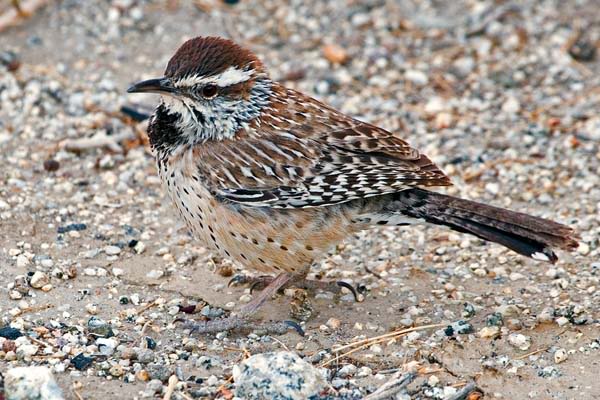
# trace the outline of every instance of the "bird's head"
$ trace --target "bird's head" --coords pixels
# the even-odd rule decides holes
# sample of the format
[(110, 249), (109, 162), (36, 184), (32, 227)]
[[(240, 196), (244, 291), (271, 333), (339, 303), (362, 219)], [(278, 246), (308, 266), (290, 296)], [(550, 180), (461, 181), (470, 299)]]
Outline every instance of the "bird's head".
[(215, 37), (197, 37), (184, 43), (169, 61), (163, 77), (144, 81), (134, 84), (128, 89), (128, 93), (157, 93), (162, 95), (162, 101), (157, 112), (165, 112), (182, 133), (181, 142), (195, 143), (207, 140), (221, 140), (233, 137), (238, 130), (260, 115), (262, 108), (268, 103), (271, 89), (271, 82), (260, 60), (251, 52), (226, 39)]

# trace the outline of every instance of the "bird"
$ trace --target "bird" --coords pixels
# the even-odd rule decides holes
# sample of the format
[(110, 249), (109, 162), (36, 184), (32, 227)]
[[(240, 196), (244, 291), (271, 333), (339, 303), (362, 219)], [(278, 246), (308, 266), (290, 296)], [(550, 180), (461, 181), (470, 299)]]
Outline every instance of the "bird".
[[(358, 232), (380, 226), (403, 226), (421, 222), (442, 226), (502, 245), (524, 256), (551, 263), (558, 259), (554, 249), (573, 251), (578, 245), (578, 236), (572, 228), (550, 220), (436, 192), (434, 188), (452, 185), (450, 178), (429, 158), (398, 135), (345, 114), (303, 93), (286, 87), (271, 78), (264, 64), (253, 52), (225, 38), (202, 36), (184, 42), (169, 61), (162, 77), (138, 82), (129, 87), (128, 93), (159, 93), (161, 100), (149, 121), (147, 131), (161, 181), (176, 209), (192, 233), (208, 248), (248, 269), (267, 274), (263, 290), (235, 314), (221, 319), (193, 322), (188, 326), (202, 334), (255, 326), (252, 315), (281, 288), (294, 284), (321, 287), (330, 283), (306, 280), (311, 265), (333, 247)], [(269, 324), (275, 333), (298, 327), (288, 320)]]

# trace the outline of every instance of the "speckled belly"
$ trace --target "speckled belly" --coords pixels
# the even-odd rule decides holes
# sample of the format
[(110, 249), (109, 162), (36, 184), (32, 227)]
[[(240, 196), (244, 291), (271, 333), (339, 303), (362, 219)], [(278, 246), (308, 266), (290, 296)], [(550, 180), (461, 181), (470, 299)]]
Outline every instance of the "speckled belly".
[(315, 208), (288, 210), (248, 207), (219, 201), (207, 190), (199, 177), (186, 174), (184, 169), (176, 168), (172, 165), (161, 169), (160, 175), (171, 198), (188, 227), (207, 247), (217, 251), (223, 256), (232, 259), (247, 268), (272, 273), (283, 271), (301, 274), (307, 273), (311, 263), (331, 247), (340, 242), (356, 230), (346, 212), (340, 207)]

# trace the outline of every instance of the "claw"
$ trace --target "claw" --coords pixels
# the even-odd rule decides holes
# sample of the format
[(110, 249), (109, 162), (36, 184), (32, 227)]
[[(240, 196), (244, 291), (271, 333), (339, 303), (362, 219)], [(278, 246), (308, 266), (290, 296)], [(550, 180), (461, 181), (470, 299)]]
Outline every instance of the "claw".
[(263, 282), (256, 280), (258, 281), (253, 282), (251, 286), (249, 288), (250, 294), (253, 294), (254, 291), (258, 286), (263, 285)]
[(353, 295), (356, 302), (360, 302), (359, 296), (356, 290), (353, 286), (346, 282), (342, 281), (337, 281), (336, 284), (340, 287), (348, 289)]
[(361, 283), (357, 285), (356, 289), (359, 294), (364, 295), (367, 291), (367, 286)]
[(295, 330), (300, 336), (304, 337), (305, 335), (305, 333), (301, 326), (297, 323), (293, 321), (289, 320), (286, 320), (282, 322), (287, 325), (291, 328)]
[(245, 283), (249, 280), (248, 279), (245, 275), (236, 275), (228, 282), (227, 286), (230, 287), (235, 284), (236, 285), (240, 285)]

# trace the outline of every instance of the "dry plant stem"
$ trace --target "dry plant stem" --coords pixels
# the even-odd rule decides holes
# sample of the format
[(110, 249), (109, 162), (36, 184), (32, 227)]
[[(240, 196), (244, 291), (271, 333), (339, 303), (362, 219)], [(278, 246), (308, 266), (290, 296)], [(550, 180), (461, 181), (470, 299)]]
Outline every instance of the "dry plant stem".
[(164, 395), (163, 400), (170, 400), (174, 392), (177, 382), (178, 384), (178, 378), (175, 376), (177, 375), (173, 375), (169, 378), (168, 382), (168, 386)]
[(401, 330), (396, 331), (375, 337), (366, 339), (348, 344), (332, 350), (338, 353), (343, 350), (354, 347), (355, 348), (321, 364), (321, 367), (325, 366), (334, 362), (353, 353), (361, 350), (371, 345), (381, 343), (391, 338), (395, 338), (411, 332), (416, 331), (445, 326), (444, 324), (431, 324), (433, 325), (428, 325)]
[(47, 4), (48, 0), (27, 0), (17, 3), (19, 7), (12, 7), (2, 14), (0, 16), (0, 32), (17, 25), (23, 21), (24, 17), (31, 15), (33, 13), (39, 8)]
[(452, 396), (446, 399), (448, 400), (465, 400), (470, 393), (477, 388), (474, 382), (470, 382), (460, 390), (456, 392), (453, 396)]
[(398, 371), (392, 378), (373, 393), (365, 397), (364, 400), (381, 400), (390, 398), (397, 393), (407, 386), (416, 378), (416, 374), (411, 372), (406, 372)]

